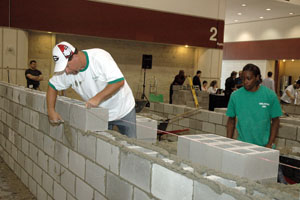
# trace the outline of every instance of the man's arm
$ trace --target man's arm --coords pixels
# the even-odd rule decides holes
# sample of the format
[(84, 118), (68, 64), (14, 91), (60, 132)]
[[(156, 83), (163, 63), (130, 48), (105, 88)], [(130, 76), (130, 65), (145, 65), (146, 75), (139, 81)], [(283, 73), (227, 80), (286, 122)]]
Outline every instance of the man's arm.
[(103, 90), (93, 97), (86, 102), (86, 106), (87, 108), (96, 107), (103, 101), (111, 97), (112, 96), (124, 85), (125, 81), (123, 80), (112, 84), (108, 84)]
[(227, 126), (227, 137), (229, 138), (233, 138), (235, 127), (236, 118), (234, 117), (228, 117)]
[(270, 135), (269, 141), (267, 145), (265, 146), (268, 148), (272, 148), (272, 145), (274, 142), (278, 132), (280, 121), (279, 117), (275, 117), (277, 118), (272, 118), (271, 130)]
[(33, 80), (38, 81), (42, 81), (43, 80), (43, 76), (42, 75), (36, 76), (35, 76), (31, 74), (26, 74), (26, 77)]
[(48, 85), (47, 96), (46, 95), (47, 101), (47, 105), (48, 117), (50, 122), (55, 124), (56, 123), (61, 123), (59, 122), (63, 121), (61, 117), (55, 110), (56, 99), (57, 97), (58, 92), (52, 88), (52, 87)]
[(286, 93), (289, 97), (290, 97), (291, 101), (295, 100), (295, 98), (291, 93), (291, 92), (287, 90)]

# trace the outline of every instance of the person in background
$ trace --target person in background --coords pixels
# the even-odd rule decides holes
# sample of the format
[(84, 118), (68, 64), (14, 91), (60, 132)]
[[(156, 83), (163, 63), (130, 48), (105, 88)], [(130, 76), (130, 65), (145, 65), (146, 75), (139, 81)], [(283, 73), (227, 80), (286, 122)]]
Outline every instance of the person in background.
[[(261, 82), (261, 77), (260, 70), (255, 64), (247, 64), (243, 69), (243, 87), (235, 92), (231, 95), (226, 114), (228, 116), (227, 127), (227, 138), (233, 138), (236, 123), (237, 133), (238, 131), (238, 140), (249, 143), (269, 148), (276, 148), (274, 143), (278, 132), (280, 121), (279, 117), (283, 114), (276, 94), (275, 92), (260, 84)], [(278, 177), (280, 182), (285, 182), (279, 165)]]
[(235, 80), (237, 75), (237, 72), (236, 71), (232, 71), (231, 74), (231, 76), (226, 79), (225, 84), (225, 97), (227, 104), (228, 104), (230, 97), (231, 93), (236, 90)]
[(193, 84), (194, 86), (198, 86), (201, 92), (202, 89), (201, 88), (201, 81), (200, 80), (201, 72), (199, 69), (196, 73), (196, 74), (193, 78)]
[(210, 86), (207, 90), (208, 93), (211, 94), (216, 94), (217, 90), (217, 82), (218, 81), (214, 80), (210, 83)]
[(179, 74), (176, 75), (174, 79), (174, 80), (170, 86), (170, 90), (169, 103), (172, 104), (173, 89), (173, 85), (183, 85), (184, 82), (186, 78), (184, 71), (185, 70), (181, 70), (180, 69)]
[(53, 47), (53, 58), (55, 62), (54, 75), (49, 81), (47, 95), (47, 108), (49, 121), (53, 124), (58, 124), (62, 122), (62, 117), (55, 111), (55, 105), (58, 91), (65, 90), (70, 87), (78, 93), (85, 102), (86, 108), (101, 107), (107, 109), (109, 114), (108, 119), (108, 129), (112, 130), (113, 126), (117, 126), (121, 134), (125, 135), (131, 138), (136, 138), (136, 124), (135, 101), (131, 90), (118, 66), (111, 55), (106, 51), (102, 49), (96, 48), (79, 51), (73, 46), (67, 42), (61, 42)]
[(202, 84), (202, 91), (207, 91), (207, 85), (208, 83), (205, 79)]
[(237, 89), (241, 88), (243, 86), (242, 79), (242, 71), (239, 71), (239, 75), (235, 80), (235, 85)]
[(300, 88), (300, 80), (297, 80), (296, 83), (293, 84), (288, 86), (284, 91), (284, 92), (281, 98), (280, 97), (280, 102), (283, 104), (293, 104), (295, 102), (296, 96), (296, 90)]
[(273, 73), (272, 73), (270, 70), (267, 74), (268, 77), (263, 80), (262, 85), (263, 85), (272, 90), (275, 92), (275, 87), (274, 80), (271, 78)]
[(37, 67), (37, 62), (34, 60), (32, 60), (31, 59), (29, 68), (25, 71), (25, 75), (27, 82), (27, 88), (29, 88), (37, 90), (39, 89), (40, 81), (44, 80), (43, 79), (42, 73), (38, 70), (36, 69)]

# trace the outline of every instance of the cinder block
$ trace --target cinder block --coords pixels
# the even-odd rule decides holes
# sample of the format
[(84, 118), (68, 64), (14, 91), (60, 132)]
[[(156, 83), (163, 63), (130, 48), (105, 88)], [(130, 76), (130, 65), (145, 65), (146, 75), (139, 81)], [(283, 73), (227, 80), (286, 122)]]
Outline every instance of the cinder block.
[(24, 137), (25, 137), (26, 131), (26, 125), (23, 121), (19, 120), (19, 124), (18, 128), (17, 133)]
[(73, 128), (65, 123), (64, 126), (64, 128), (62, 136), (62, 141), (65, 145), (73, 150), (78, 150), (78, 135), (82, 132), (77, 129)]
[(12, 156), (16, 161), (17, 159), (17, 155), (18, 151), (15, 145), (12, 145)]
[(218, 125), (217, 123), (216, 128), (216, 134), (222, 136), (226, 137), (227, 133), (227, 127), (226, 126)]
[(51, 138), (46, 135), (44, 135), (44, 152), (53, 158), (54, 158), (54, 149), (55, 141)]
[(26, 172), (31, 176), (33, 176), (33, 163), (30, 158), (26, 156), (25, 159), (25, 167), (24, 167)]
[(297, 126), (281, 123), (279, 129), (278, 133), (278, 137), (287, 139), (296, 140), (297, 138)]
[(156, 141), (157, 135), (157, 121), (152, 119), (136, 115), (136, 127), (137, 139), (139, 140), (143, 139), (147, 139), (151, 140), (151, 139)]
[(117, 174), (119, 174), (119, 157), (120, 151), (118, 147), (111, 145), (111, 144), (101, 140), (102, 139), (97, 139), (97, 145), (96, 162), (105, 168)]
[(136, 155), (129, 153), (123, 153), (122, 151), (121, 155), (120, 172), (120, 176), (132, 183), (139, 186), (142, 189), (148, 192), (150, 192), (150, 186), (151, 162), (146, 159), (144, 159)]
[[(121, 200), (132, 200), (133, 186), (119, 178), (119, 177), (114, 175), (114, 174), (108, 172), (107, 174), (106, 189), (106, 196), (108, 199)], [(119, 192), (116, 192), (117, 191)]]
[(215, 107), (214, 112), (226, 114), (227, 110), (227, 108), (216, 108)]
[(53, 187), (54, 181), (47, 173), (46, 174), (44, 170), (43, 172), (43, 181), (42, 186), (50, 196), (53, 196)]
[(44, 145), (44, 134), (40, 132), (36, 129), (32, 129), (34, 130), (33, 139), (33, 144), (37, 146), (38, 148), (42, 150)]
[(42, 185), (42, 169), (39, 167), (34, 163), (33, 164), (33, 177), (35, 181), (41, 185)]
[(29, 176), (28, 175), (22, 167), (21, 170), (21, 180), (23, 184), (27, 187), (28, 187), (28, 183), (29, 179), (28, 180)]
[(35, 93), (33, 96), (33, 102), (32, 106), (33, 110), (38, 111), (38, 112), (46, 114), (47, 112), (46, 95), (45, 93)]
[(136, 187), (134, 187), (134, 196), (133, 200), (155, 200), (152, 198), (144, 192)]
[(71, 104), (70, 109), (70, 125), (81, 130), (86, 131), (90, 130), (91, 131), (100, 131), (107, 130), (108, 128), (108, 110), (103, 108), (94, 108), (88, 109), (83, 105), (79, 105)]
[(92, 161), (87, 160), (86, 163), (86, 179), (85, 179), (88, 184), (89, 184), (97, 190), (103, 194), (105, 194), (105, 179), (106, 171), (102, 168), (94, 163), (90, 162)]
[(209, 115), (209, 122), (217, 124), (222, 124), (223, 122), (223, 115), (222, 113), (210, 112)]
[[(76, 200), (71, 194), (67, 193), (67, 200)], [(96, 199), (95, 198), (95, 200), (96, 200)]]
[(215, 133), (216, 132), (215, 128), (216, 130), (216, 125), (212, 123), (204, 122), (202, 124), (202, 131), (204, 131), (210, 133)]
[(26, 125), (25, 130), (25, 137), (28, 141), (32, 142), (33, 140), (33, 136), (34, 132), (32, 127), (28, 125)]
[[(151, 193), (157, 198), (162, 199), (182, 200), (183, 199), (192, 199), (193, 191), (193, 181), (190, 179), (180, 174), (170, 170), (166, 168), (156, 164), (153, 164), (152, 171)], [(173, 183), (180, 183), (180, 187), (177, 187), (179, 186)], [(160, 177), (164, 177), (163, 179)]]
[(23, 138), (22, 141), (22, 152), (26, 155), (30, 155), (28, 154), (29, 150), (29, 144), (27, 140)]
[(76, 198), (79, 200), (93, 200), (93, 190), (89, 185), (84, 182), (79, 178), (76, 178)]
[(286, 145), (285, 143), (286, 147), (300, 147), (300, 142), (298, 141), (290, 140), (286, 139)]
[(77, 176), (83, 179), (84, 179), (85, 169), (85, 158), (77, 153), (71, 150), (69, 152), (69, 169)]
[(61, 116), (64, 119), (62, 120), (69, 121), (70, 119), (70, 102), (63, 100), (65, 99), (58, 98), (58, 100), (56, 102), (56, 107), (55, 105), (56, 110)]
[(162, 113), (163, 111), (164, 113), (164, 105), (161, 103), (155, 103), (154, 106), (154, 111)]
[(55, 145), (55, 151), (54, 158), (61, 164), (67, 168), (68, 168), (68, 156), (69, 152), (68, 148), (61, 144), (62, 143), (56, 142)]
[(60, 170), (61, 168), (59, 163), (54, 160), (50, 157), (49, 156), (48, 171), (49, 175), (56, 181), (59, 183), (60, 183), (60, 175), (61, 177)]
[(185, 127), (190, 127), (190, 122), (189, 118), (181, 118), (183, 119), (179, 119), (179, 125)]
[(30, 118), (31, 120), (30, 115), (31, 110), (26, 107), (23, 107), (23, 116), (21, 120), (23, 120), (25, 123), (30, 124)]
[(42, 132), (46, 134), (49, 134), (50, 130), (50, 126), (48, 116), (46, 114), (40, 113), (39, 116), (39, 127), (38, 129)]
[(223, 118), (223, 123), (221, 123), (225, 126), (227, 126), (228, 116), (224, 115)]
[(39, 113), (35, 111), (31, 110), (30, 115), (30, 123), (34, 128), (38, 129), (39, 127)]
[(40, 200), (46, 200), (47, 198), (47, 194), (45, 190), (38, 184), (37, 185), (37, 199)]
[(211, 188), (207, 185), (209, 184), (203, 184), (197, 181), (194, 181), (194, 200), (203, 199), (219, 199), (220, 195)]
[(80, 132), (78, 132), (78, 149), (79, 153), (80, 153), (91, 159), (93, 161), (95, 161), (96, 155), (96, 137), (92, 135), (84, 135)]
[(48, 171), (48, 157), (43, 151), (39, 150), (38, 153), (38, 164), (43, 170)]
[(35, 196), (37, 196), (37, 184), (31, 176), (29, 176), (29, 187), (28, 187), (31, 193)]
[(173, 113), (174, 115), (183, 114), (184, 112), (184, 110), (185, 106), (175, 105), (173, 105)]
[(95, 196), (94, 200), (107, 200), (103, 195), (96, 191), (95, 192)]
[(27, 105), (26, 99), (27, 97), (27, 92), (23, 90), (20, 90), (19, 99), (20, 104), (24, 106)]
[(56, 200), (60, 199), (58, 200), (66, 200), (67, 196), (67, 194), (66, 190), (62, 187), (55, 181), (54, 182), (54, 199)]
[(30, 144), (29, 152), (29, 156), (36, 164), (38, 161), (38, 148), (31, 143)]
[(50, 136), (61, 142), (63, 141), (64, 128), (64, 124), (56, 125), (54, 126), (50, 124)]
[(208, 122), (209, 120), (209, 111), (206, 111), (204, 110), (202, 111), (197, 114), (197, 119), (201, 121)]
[(63, 167), (61, 167), (61, 185), (65, 188), (66, 188), (67, 191), (72, 194), (75, 194), (75, 175), (72, 173), (67, 169)]

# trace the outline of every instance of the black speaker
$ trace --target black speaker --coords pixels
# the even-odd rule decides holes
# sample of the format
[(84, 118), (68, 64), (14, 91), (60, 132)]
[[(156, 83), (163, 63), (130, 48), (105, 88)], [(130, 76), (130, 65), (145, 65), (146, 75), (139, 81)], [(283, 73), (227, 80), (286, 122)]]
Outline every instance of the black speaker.
[(152, 55), (147, 55), (143, 54), (142, 63), (142, 69), (151, 69), (152, 67)]

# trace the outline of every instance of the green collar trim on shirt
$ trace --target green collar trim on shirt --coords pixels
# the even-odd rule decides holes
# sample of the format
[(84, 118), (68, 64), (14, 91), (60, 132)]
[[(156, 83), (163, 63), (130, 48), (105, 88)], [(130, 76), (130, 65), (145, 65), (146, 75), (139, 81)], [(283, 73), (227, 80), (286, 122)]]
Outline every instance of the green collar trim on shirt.
[(124, 80), (124, 77), (121, 78), (108, 82), (108, 84), (113, 84)]
[(87, 52), (83, 51), (84, 55), (85, 53), (87, 63), (84, 69), (80, 70), (80, 72), (83, 72), (88, 68), (89, 64), (89, 58)]
[(57, 91), (57, 90), (54, 85), (49, 82), (48, 81), (48, 85), (52, 88)]

